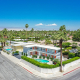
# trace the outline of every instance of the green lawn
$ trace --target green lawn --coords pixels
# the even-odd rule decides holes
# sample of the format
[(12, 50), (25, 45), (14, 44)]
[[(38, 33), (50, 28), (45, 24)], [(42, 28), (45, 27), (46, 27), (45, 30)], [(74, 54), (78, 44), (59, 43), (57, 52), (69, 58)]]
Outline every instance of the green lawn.
[(78, 47), (77, 48), (80, 52), (80, 47)]

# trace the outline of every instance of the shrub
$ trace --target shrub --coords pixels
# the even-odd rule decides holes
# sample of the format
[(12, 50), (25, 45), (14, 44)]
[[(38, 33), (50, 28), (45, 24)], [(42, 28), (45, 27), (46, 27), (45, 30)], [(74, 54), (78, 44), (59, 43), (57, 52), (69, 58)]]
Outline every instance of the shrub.
[[(60, 62), (59, 64), (58, 61), (56, 65), (50, 65), (45, 63), (41, 63), (33, 59), (29, 58), (25, 56), (21, 56), (22, 59), (31, 63), (39, 67), (44, 68), (55, 68), (60, 66)], [(62, 64), (66, 64), (76, 60), (79, 59), (80, 59), (79, 57), (75, 57), (75, 58), (70, 59), (62, 62)], [(55, 62), (57, 61), (59, 60), (55, 60)]]
[(65, 48), (70, 46), (72, 44), (68, 42), (64, 42), (63, 44), (62, 42), (62, 47)]
[(55, 62), (57, 65), (59, 63), (59, 59), (54, 59), (53, 62)]
[(72, 47), (68, 47), (65, 49), (70, 50), (72, 49)]
[(72, 48), (77, 48), (77, 43), (73, 42), (72, 44)]
[(43, 56), (43, 59), (45, 59), (45, 56)]
[(3, 47), (1, 46), (0, 46), (1, 49)]
[(15, 53), (19, 53), (19, 51), (15, 51)]
[(68, 39), (69, 40), (70, 40), (69, 36)]
[(8, 46), (9, 44), (7, 41), (6, 45)]
[(25, 52), (24, 55), (25, 57)]
[(50, 65), (45, 63), (41, 63), (33, 59), (29, 58), (25, 56), (21, 56), (22, 59), (27, 61), (39, 67), (44, 68), (54, 68), (59, 67), (59, 64), (54, 65)]
[(34, 58), (33, 54), (32, 57), (33, 58)]
[(62, 62), (62, 64), (66, 64), (76, 60), (80, 59), (79, 57), (75, 57), (73, 58), (72, 58), (68, 60)]
[(49, 60), (49, 56), (47, 56), (48, 61)]
[(36, 43), (38, 43), (38, 40), (35, 40)]
[(45, 44), (52, 44), (51, 40), (47, 39), (45, 40)]
[(6, 52), (4, 49), (3, 52)]
[(27, 52), (26, 55), (27, 57)]
[(79, 50), (76, 54), (75, 52), (75, 56), (76, 56), (80, 57), (80, 52)]
[(10, 54), (8, 51), (7, 54)]
[(67, 49), (65, 48), (63, 48), (62, 51), (63, 52)]
[(53, 58), (49, 58), (51, 59), (52, 62), (53, 60)]
[(33, 58), (37, 58), (37, 55), (33, 55)]
[(69, 58), (74, 58), (75, 57), (75, 53), (69, 53)]
[(64, 50), (63, 55), (68, 55), (69, 53), (69, 51), (65, 51)]
[(80, 47), (77, 47), (77, 50), (80, 51)]
[(16, 52), (11, 53), (14, 54)]
[(38, 57), (41, 59), (41, 56)]
[(23, 51), (22, 54), (23, 56)]
[(37, 54), (35, 57), (37, 58)]

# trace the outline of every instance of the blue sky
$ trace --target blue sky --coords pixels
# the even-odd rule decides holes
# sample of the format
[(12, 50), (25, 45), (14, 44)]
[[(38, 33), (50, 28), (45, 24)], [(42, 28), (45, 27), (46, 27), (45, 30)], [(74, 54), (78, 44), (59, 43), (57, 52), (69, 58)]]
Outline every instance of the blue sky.
[(28, 30), (31, 30), (29, 29), (34, 28), (36, 30), (58, 30), (60, 26), (65, 25), (67, 30), (76, 30), (80, 28), (80, 0), (0, 0), (0, 29), (6, 28), (11, 29), (25, 29), (25, 24), (29, 24), (29, 26)]

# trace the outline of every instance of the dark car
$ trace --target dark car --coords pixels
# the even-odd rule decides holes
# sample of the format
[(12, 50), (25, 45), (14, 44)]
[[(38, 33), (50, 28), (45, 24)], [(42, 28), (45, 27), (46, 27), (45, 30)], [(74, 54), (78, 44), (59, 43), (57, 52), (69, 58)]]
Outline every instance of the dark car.
[(18, 53), (14, 53), (13, 56), (16, 55), (20, 55)]

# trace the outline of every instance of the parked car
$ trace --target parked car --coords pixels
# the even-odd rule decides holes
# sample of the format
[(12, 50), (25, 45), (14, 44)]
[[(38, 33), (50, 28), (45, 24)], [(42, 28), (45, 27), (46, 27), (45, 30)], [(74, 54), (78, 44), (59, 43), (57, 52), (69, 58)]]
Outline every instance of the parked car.
[(14, 53), (13, 56), (16, 55), (20, 55), (18, 53)]

